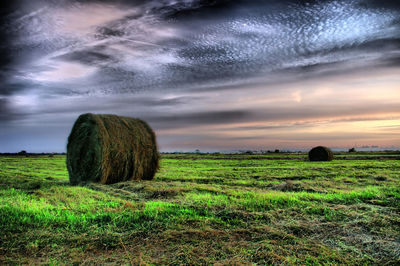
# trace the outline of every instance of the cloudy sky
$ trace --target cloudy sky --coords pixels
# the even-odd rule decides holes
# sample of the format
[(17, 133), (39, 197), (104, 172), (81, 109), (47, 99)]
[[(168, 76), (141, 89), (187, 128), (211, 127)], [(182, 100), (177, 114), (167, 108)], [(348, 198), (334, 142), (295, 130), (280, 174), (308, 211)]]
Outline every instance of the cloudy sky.
[(64, 152), (67, 137), (74, 121), (82, 113), (111, 113), (144, 119), (154, 127), (161, 151), (192, 150), (273, 149), (306, 149), (319, 144), (335, 147), (371, 146), (400, 147), (400, 1), (370, 0), (305, 1), (297, 0), (209, 0), (121, 0), (117, 1), (75, 0), (15, 0), (13, 5), (1, 8), (0, 31), (3, 39), (0, 45), (0, 152), (15, 152), (23, 149), (33, 152)]

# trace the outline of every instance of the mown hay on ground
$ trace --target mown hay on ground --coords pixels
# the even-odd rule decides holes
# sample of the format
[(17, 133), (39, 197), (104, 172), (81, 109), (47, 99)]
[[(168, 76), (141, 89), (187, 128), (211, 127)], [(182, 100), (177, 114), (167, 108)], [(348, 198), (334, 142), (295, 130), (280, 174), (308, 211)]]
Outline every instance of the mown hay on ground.
[(158, 168), (159, 164), (159, 155), (155, 135), (153, 131), (146, 122), (138, 119), (105, 114), (92, 114), (88, 113), (80, 116), (76, 121), (68, 138), (67, 151), (67, 165), (70, 181), (73, 184), (89, 181), (99, 182), (104, 184), (108, 184), (130, 180), (152, 180)]
[(308, 154), (308, 157), (310, 161), (332, 161), (333, 159), (333, 153), (329, 148), (322, 146), (318, 146), (311, 149)]

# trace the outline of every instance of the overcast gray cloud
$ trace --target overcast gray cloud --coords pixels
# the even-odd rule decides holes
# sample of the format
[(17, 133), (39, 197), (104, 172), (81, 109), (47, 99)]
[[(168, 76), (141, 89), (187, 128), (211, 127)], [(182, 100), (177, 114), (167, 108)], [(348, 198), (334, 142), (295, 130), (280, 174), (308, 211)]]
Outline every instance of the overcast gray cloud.
[[(364, 122), (367, 115), (379, 121), (398, 116), (400, 104), (398, 96), (400, 56), (400, 9), (397, 1), (353, 0), (345, 1), (238, 1), (166, 0), (109, 1), (19, 0), (1, 20), (1, 30), (8, 38), (1, 46), (2, 64), (0, 68), (0, 122), (10, 128), (2, 133), (0, 151), (19, 150), (18, 140), (2, 149), (2, 143), (9, 142), (12, 134), (24, 137), (23, 130), (38, 147), (46, 146), (36, 132), (45, 125), (58, 124), (54, 139), (60, 140), (58, 145), (50, 144), (47, 149), (63, 149), (65, 144), (62, 140), (67, 134), (75, 118), (83, 112), (114, 113), (147, 119), (159, 132), (160, 143), (169, 149), (191, 147), (188, 143), (172, 141), (166, 131), (181, 128), (192, 142), (196, 142), (196, 135), (189, 128), (202, 127), (204, 134), (216, 134), (214, 127), (220, 126), (219, 133), (228, 132), (227, 128), (285, 128), (289, 124), (293, 131), (293, 139), (312, 138), (313, 134), (302, 131), (303, 126), (317, 120), (340, 121), (357, 118)], [(245, 136), (232, 136), (231, 139), (258, 139), (249, 133)], [(236, 144), (227, 139), (223, 147), (234, 148)], [(391, 138), (379, 143), (398, 143)], [(265, 140), (261, 146), (276, 145)], [(183, 139), (181, 135), (176, 135), (176, 140)], [(331, 142), (339, 145), (332, 137)]]

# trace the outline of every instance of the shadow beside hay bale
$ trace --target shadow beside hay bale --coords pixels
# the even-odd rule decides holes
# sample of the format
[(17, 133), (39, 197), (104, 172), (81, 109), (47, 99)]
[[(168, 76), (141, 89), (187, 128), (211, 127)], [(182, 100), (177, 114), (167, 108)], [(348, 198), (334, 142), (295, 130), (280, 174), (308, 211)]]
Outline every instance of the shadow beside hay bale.
[(329, 148), (322, 146), (318, 146), (311, 149), (308, 154), (308, 157), (310, 161), (332, 161), (333, 159), (333, 153)]
[(130, 180), (152, 180), (158, 168), (159, 164), (159, 155), (155, 135), (153, 131), (146, 122), (139, 119), (103, 114), (98, 115), (88, 113), (80, 116), (76, 121), (68, 138), (67, 151), (67, 165), (70, 181), (73, 184), (89, 181), (99, 182), (104, 184), (108, 184)]

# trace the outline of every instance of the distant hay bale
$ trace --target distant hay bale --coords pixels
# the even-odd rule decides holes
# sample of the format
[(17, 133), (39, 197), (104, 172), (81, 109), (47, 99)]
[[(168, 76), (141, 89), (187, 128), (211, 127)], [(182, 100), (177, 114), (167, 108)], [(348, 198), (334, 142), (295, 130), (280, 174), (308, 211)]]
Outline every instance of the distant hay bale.
[(350, 153), (356, 152), (355, 148), (353, 148), (355, 147), (351, 148), (347, 151)]
[(130, 180), (152, 180), (158, 168), (159, 164), (159, 155), (155, 135), (153, 131), (146, 122), (138, 119), (105, 114), (89, 114), (81, 114), (76, 121), (68, 138), (67, 151), (67, 167), (71, 184), (76, 184), (87, 181), (99, 182), (103, 184), (108, 184)]
[(329, 161), (333, 160), (333, 153), (329, 148), (322, 146), (318, 146), (311, 149), (308, 154), (308, 157), (310, 161)]

